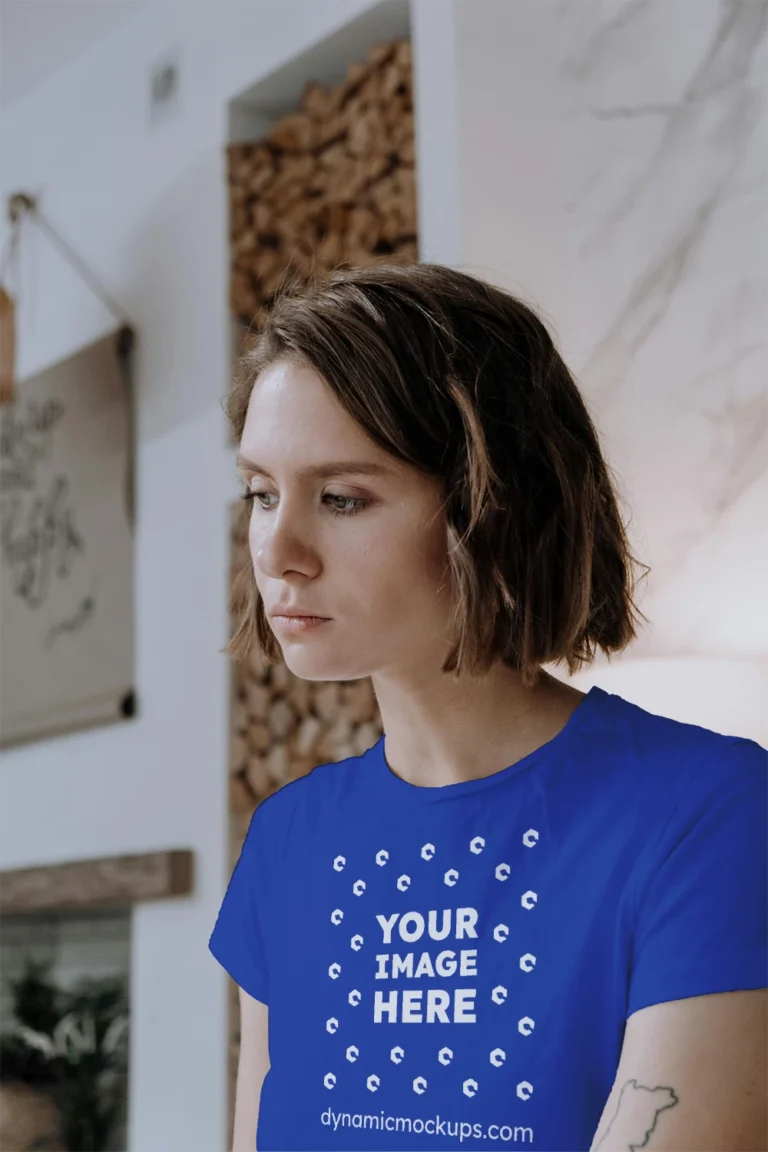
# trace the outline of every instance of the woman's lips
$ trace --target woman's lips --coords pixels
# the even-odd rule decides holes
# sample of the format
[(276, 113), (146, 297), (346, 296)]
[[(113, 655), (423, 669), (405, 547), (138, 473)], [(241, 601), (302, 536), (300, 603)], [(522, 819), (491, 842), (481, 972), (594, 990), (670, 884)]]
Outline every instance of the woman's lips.
[(279, 615), (272, 616), (276, 624), (282, 631), (294, 634), (304, 634), (312, 631), (319, 627), (322, 623), (331, 622), (327, 618), (308, 616), (283, 616)]

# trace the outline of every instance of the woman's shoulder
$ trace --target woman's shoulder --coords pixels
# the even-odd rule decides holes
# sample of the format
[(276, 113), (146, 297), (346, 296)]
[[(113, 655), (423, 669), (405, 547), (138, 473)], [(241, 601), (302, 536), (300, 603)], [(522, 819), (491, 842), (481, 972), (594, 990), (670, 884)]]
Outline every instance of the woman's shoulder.
[(354, 755), (335, 761), (323, 761), (299, 776), (282, 785), (262, 801), (257, 810), (264, 813), (262, 818), (271, 822), (289, 820), (305, 810), (319, 814), (319, 808), (349, 795), (352, 780), (359, 777), (361, 765), (368, 753)]
[(763, 786), (768, 778), (768, 751), (755, 740), (742, 735), (719, 732), (699, 724), (678, 719), (645, 708), (616, 694), (603, 693), (603, 707), (596, 711), (589, 734), (593, 744), (631, 776), (635, 769), (646, 786), (652, 786), (655, 782), (691, 792), (717, 790), (726, 787)]

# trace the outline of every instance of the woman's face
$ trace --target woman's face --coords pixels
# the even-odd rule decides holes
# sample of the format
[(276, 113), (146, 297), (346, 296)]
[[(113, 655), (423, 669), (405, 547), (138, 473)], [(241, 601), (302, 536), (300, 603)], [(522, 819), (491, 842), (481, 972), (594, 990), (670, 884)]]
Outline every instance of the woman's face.
[[(414, 676), (440, 667), (450, 646), (448, 632), (450, 600), (440, 482), (393, 458), (369, 439), (312, 368), (280, 360), (261, 373), (252, 391), (237, 461), (246, 491), (252, 494), (249, 542), (255, 577), (267, 616), (291, 672), (307, 680), (342, 680), (374, 675)], [(275, 615), (286, 608), (327, 619), (309, 630), (293, 631)]]

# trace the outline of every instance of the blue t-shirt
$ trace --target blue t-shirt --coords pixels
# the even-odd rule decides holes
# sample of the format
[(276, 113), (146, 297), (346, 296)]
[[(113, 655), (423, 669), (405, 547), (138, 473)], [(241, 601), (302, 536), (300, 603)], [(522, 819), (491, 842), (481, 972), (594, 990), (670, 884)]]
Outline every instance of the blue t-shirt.
[(588, 1150), (613, 1084), (628, 1016), (653, 1003), (768, 985), (768, 753), (756, 742), (658, 716), (594, 686), (553, 739), (511, 766), (482, 779), (429, 788), (410, 785), (392, 772), (385, 759), (384, 736), (362, 756), (320, 766), (272, 795), (256, 810), (209, 943), (212, 953), (245, 991), (269, 1006), (270, 1069), (262, 1087), (257, 1138), (258, 1150), (481, 1149)]

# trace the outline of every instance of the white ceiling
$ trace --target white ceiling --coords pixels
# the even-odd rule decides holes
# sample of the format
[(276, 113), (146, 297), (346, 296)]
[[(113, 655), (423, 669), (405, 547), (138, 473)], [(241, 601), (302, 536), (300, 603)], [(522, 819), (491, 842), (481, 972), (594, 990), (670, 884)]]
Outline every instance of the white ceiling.
[(4, 108), (26, 94), (55, 71), (73, 60), (101, 38), (132, 17), (151, 0), (0, 0), (0, 108)]

